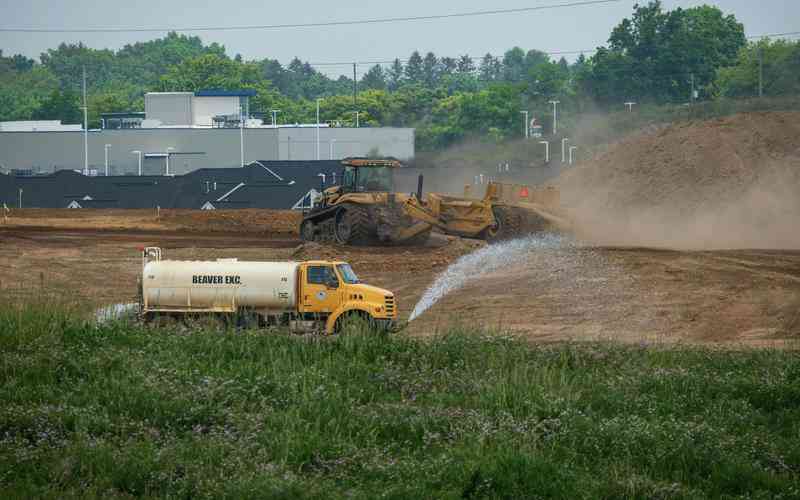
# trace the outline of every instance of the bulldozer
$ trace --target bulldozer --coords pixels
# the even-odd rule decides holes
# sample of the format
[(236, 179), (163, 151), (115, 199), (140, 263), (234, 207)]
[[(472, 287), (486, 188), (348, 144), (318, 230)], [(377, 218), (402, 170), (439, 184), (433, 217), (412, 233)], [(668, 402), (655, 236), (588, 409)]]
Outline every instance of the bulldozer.
[[(418, 245), (426, 242), (434, 228), (445, 234), (494, 241), (512, 238), (523, 233), (543, 228), (554, 219), (542, 206), (531, 202), (526, 208), (524, 202), (509, 195), (512, 185), (489, 183), (483, 198), (456, 197), (437, 193), (429, 193), (423, 198), (423, 176), (419, 175), (416, 193), (399, 193), (395, 191), (394, 172), (403, 165), (395, 159), (346, 158), (342, 162), (344, 169), (341, 184), (323, 190), (322, 194), (315, 200), (311, 209), (305, 212), (300, 227), (300, 237), (306, 241), (330, 241), (345, 245)], [(529, 200), (532, 188), (525, 187)]]

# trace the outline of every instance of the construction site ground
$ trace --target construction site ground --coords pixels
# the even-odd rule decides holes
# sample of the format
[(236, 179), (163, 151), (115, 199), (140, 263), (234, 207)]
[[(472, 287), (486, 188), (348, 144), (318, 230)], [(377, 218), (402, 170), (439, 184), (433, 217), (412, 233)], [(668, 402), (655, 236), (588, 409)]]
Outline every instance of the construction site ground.
[[(628, 342), (669, 342), (784, 345), (800, 338), (800, 251), (757, 250), (677, 251), (640, 248), (591, 247), (566, 241), (532, 250), (523, 258), (498, 272), (476, 278), (443, 298), (404, 330), (411, 335), (430, 335), (457, 326), (524, 335), (535, 341), (582, 340), (616, 340)], [(245, 260), (340, 259), (349, 260), (364, 281), (395, 291), (404, 320), (428, 287), (454, 260), (483, 246), (484, 242), (436, 235), (426, 247), (359, 248), (301, 243), (289, 227), (298, 215), (291, 212), (243, 211), (226, 218), (224, 213), (171, 211), (157, 219), (153, 211), (30, 211), (14, 214), (0, 229), (0, 294), (9, 295), (41, 295), (41, 290), (52, 292), (66, 301), (94, 307), (134, 302), (136, 278), (141, 269), (140, 246), (153, 245), (164, 247), (168, 258), (193, 260), (235, 257)]]
[[(571, 235), (532, 245), (530, 251), (495, 271), (467, 279), (463, 287), (446, 295), (407, 327), (408, 335), (429, 335), (458, 325), (524, 335), (536, 341), (579, 340), (615, 340), (629, 342), (720, 343), (726, 345), (797, 345), (800, 338), (800, 113), (751, 113), (719, 119), (648, 127), (603, 148), (556, 179), (564, 211), (572, 224)], [(137, 274), (141, 272), (139, 246), (161, 245), (170, 259), (209, 259), (234, 256), (245, 260), (278, 260), (324, 258), (348, 260), (364, 281), (395, 291), (405, 319), (428, 287), (457, 259), (482, 247), (484, 242), (438, 235), (425, 247), (359, 248), (301, 243), (296, 234), (301, 214), (288, 211), (250, 210), (193, 211), (187, 210), (31, 210), (12, 210), (7, 221), (0, 218), (0, 295), (41, 294), (41, 289), (58, 291), (60, 297), (93, 307), (134, 301)]]

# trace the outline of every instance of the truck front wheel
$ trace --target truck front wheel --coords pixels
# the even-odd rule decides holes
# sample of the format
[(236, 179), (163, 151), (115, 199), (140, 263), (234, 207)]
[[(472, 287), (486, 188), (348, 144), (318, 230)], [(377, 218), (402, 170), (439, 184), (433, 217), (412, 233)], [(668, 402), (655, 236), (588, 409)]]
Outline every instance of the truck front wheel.
[(336, 321), (334, 327), (334, 334), (340, 334), (348, 332), (360, 332), (373, 330), (375, 326), (375, 321), (370, 314), (362, 311), (351, 311), (341, 315)]

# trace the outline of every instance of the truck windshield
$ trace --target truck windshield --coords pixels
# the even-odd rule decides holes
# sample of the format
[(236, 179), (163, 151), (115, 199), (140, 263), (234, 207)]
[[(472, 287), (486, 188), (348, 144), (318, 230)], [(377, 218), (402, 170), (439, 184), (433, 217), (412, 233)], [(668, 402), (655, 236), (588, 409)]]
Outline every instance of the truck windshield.
[(351, 284), (356, 284), (360, 282), (357, 276), (350, 266), (349, 264), (340, 264), (336, 266), (342, 278), (346, 283)]

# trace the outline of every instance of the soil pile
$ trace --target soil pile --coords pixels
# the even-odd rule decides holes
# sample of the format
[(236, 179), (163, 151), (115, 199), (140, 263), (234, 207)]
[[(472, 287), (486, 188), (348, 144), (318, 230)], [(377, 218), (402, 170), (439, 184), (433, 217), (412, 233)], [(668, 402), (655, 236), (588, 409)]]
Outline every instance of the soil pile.
[(800, 248), (800, 113), (791, 112), (741, 114), (703, 122), (690, 122), (648, 129), (627, 137), (585, 163), (559, 177), (556, 182), (562, 193), (562, 201), (573, 220), (579, 237), (596, 244), (664, 246), (679, 248)]

